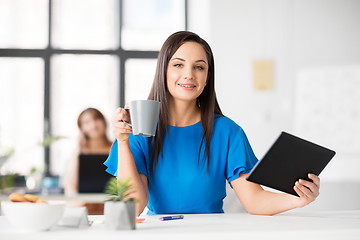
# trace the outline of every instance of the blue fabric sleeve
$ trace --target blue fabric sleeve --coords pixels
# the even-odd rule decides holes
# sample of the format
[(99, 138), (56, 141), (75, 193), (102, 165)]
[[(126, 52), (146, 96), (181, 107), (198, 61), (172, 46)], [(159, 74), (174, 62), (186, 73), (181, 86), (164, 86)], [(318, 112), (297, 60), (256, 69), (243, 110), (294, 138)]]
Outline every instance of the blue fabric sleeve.
[[(144, 153), (144, 149), (147, 149), (147, 146), (141, 143), (147, 142), (145, 141), (141, 141), (141, 137), (136, 137), (131, 134), (130, 133), (129, 139), (130, 149), (134, 158), (138, 173), (141, 173), (147, 176), (148, 176), (146, 165), (146, 158)], [(106, 171), (116, 177), (117, 176), (118, 164), (118, 147), (117, 140), (115, 140), (108, 157), (104, 164), (107, 168)]]
[(226, 178), (229, 183), (240, 176), (240, 173), (249, 173), (258, 161), (252, 149), (245, 133), (240, 126), (236, 132), (235, 130), (231, 136), (230, 135), (230, 140), (227, 161)]
[(113, 144), (109, 154), (108, 157), (104, 163), (105, 166), (107, 167), (106, 172), (107, 172), (116, 177), (117, 176), (118, 162), (118, 147), (117, 140), (115, 140), (115, 142)]

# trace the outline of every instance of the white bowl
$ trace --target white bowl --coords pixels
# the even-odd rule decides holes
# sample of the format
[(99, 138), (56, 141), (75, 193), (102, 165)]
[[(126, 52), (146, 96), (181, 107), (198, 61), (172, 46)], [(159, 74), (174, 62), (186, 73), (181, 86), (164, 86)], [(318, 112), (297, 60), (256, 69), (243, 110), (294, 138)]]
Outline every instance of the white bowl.
[(3, 201), (1, 204), (2, 211), (7, 218), (10, 222), (14, 226), (22, 229), (34, 231), (41, 231), (48, 230), (58, 222), (62, 216), (65, 208), (65, 202), (34, 203)]

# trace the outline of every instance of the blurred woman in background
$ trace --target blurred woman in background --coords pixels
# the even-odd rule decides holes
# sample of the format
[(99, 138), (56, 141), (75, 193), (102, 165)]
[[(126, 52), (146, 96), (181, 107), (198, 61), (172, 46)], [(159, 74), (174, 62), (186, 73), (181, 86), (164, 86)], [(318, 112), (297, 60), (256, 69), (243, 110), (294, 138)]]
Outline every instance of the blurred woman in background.
[(81, 112), (78, 118), (77, 123), (78, 127), (80, 131), (79, 142), (77, 148), (69, 162), (65, 176), (64, 183), (65, 194), (70, 195), (78, 193), (78, 186), (79, 158), (79, 154), (109, 154), (112, 144), (112, 143), (108, 138), (106, 134), (107, 124), (104, 115), (98, 110), (94, 108), (87, 108)]

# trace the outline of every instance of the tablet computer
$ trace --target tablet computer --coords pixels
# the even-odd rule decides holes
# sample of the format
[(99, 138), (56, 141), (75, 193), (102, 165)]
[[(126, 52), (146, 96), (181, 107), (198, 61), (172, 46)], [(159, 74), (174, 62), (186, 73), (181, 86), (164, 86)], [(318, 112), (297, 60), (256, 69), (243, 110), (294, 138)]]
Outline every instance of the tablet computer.
[(335, 151), (323, 147), (311, 142), (285, 132), (282, 132), (275, 142), (261, 160), (253, 168), (246, 178), (249, 181), (275, 189), (284, 192), (297, 196), (298, 195), (293, 188), (296, 181), (300, 179), (311, 181), (307, 176), (309, 172), (318, 176), (335, 155)]

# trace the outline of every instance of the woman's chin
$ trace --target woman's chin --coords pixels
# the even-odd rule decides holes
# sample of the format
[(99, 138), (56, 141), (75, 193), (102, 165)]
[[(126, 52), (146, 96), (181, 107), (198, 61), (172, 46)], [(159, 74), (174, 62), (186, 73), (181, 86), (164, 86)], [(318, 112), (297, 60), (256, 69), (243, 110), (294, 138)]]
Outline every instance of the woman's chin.
[(102, 138), (103, 134), (97, 132), (95, 133), (88, 134), (89, 138), (92, 139), (97, 139)]

